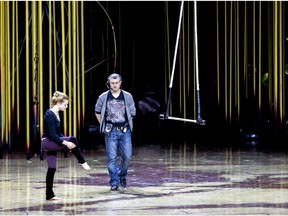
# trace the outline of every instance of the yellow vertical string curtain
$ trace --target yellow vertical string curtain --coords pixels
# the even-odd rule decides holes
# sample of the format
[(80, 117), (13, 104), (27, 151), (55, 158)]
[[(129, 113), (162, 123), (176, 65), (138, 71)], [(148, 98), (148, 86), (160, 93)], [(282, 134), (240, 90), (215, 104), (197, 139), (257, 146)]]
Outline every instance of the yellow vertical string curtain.
[(275, 2), (273, 4), (273, 54), (274, 52), (273, 61), (274, 65), (273, 70), (273, 87), (274, 107), (274, 111), (275, 119), (279, 118), (278, 117), (278, 111), (277, 113), (278, 107), (278, 84), (278, 64), (277, 66), (278, 58), (278, 39), (277, 34), (279, 29), (278, 28), (278, 18), (277, 20), (278, 12), (278, 4), (279, 3)]
[[(282, 82), (282, 91), (283, 93), (282, 98), (283, 102), (281, 115), (280, 119), (285, 121), (281, 122), (281, 125), (285, 126), (286, 114), (287, 111), (286, 106), (286, 85), (286, 81), (285, 76), (287, 76), (285, 69), (286, 64), (285, 59), (284, 61), (286, 55), (285, 52), (285, 45), (286, 41), (285, 40), (283, 41), (282, 35), (284, 34), (285, 30), (286, 29), (282, 27), (281, 30), (281, 34), (280, 32), (279, 36), (281, 39), (281, 60), (282, 66), (281, 64)], [(281, 22), (281, 26), (285, 24), (286, 17), (284, 16), (286, 15), (283, 10), (284, 10), (285, 6), (282, 1), (281, 3), (281, 16), (280, 14)], [(284, 71), (283, 69), (284, 67)]]
[[(261, 12), (262, 6), (261, 1), (259, 1), (259, 13), (258, 17), (259, 21), (258, 30), (258, 65), (258, 93), (259, 91), (258, 100), (258, 109), (261, 114), (262, 108), (261, 104), (262, 102), (262, 87), (261, 89), (262, 83), (261, 81), (262, 77), (262, 42), (262, 16)], [(259, 114), (259, 118), (260, 120), (260, 116)]]
[[(4, 118), (2, 118), (4, 110), (4, 105), (2, 93), (3, 91), (3, 82), (4, 84), (3, 77), (3, 58), (3, 50), (5, 49), (1, 49), (0, 52), (0, 65), (1, 83), (1, 125), (3, 125), (4, 125)], [(0, 24), (1, 28), (0, 35), (0, 47), (3, 47), (3, 37), (4, 31), (3, 18), (4, 14), (3, 9), (3, 2), (0, 2)], [(1, 129), (1, 148), (3, 148), (4, 140), (4, 127), (2, 126)]]
[[(80, 47), (80, 36), (79, 19), (79, 15), (78, 17), (79, 11), (79, 4), (78, 2), (75, 6), (76, 25), (76, 35), (77, 33), (76, 48), (77, 52), (75, 52), (76, 58), (77, 59), (76, 66), (77, 69), (76, 72), (77, 81), (76, 79), (77, 85), (76, 83), (77, 91), (77, 119), (75, 119), (76, 122), (75, 127), (78, 126), (77, 129), (78, 130), (80, 131), (81, 126), (84, 126), (84, 121), (82, 125), (82, 115), (81, 98), (81, 82), (82, 76), (80, 75), (81, 71), (80, 62), (80, 56), (81, 52)], [(80, 14), (81, 16), (81, 13)]]
[(7, 130), (6, 123), (6, 117), (5, 119), (6, 113), (6, 108), (5, 104), (6, 98), (6, 62), (4, 57), (6, 54), (6, 49), (5, 45), (6, 37), (5, 33), (6, 31), (6, 22), (5, 24), (6, 16), (6, 12), (5, 14), (6, 9), (5, 7), (7, 3), (8, 2), (1, 2), (1, 47), (4, 49), (1, 49), (1, 96), (1, 120), (2, 124), (1, 131), (2, 144), (5, 145), (7, 144), (7, 140), (6, 131)]
[[(52, 17), (52, 3), (54, 6), (54, 2), (50, 1), (48, 3), (48, 12), (49, 10), (48, 19), (48, 44), (50, 52), (49, 53), (49, 74), (48, 78), (50, 82), (49, 83), (49, 97), (51, 97), (53, 93), (54, 92), (52, 86), (53, 88), (53, 76), (52, 78), (53, 63), (52, 65), (53, 60), (52, 56), (53, 52), (52, 45), (53, 45), (52, 40), (53, 31), (52, 24), (53, 24)], [(56, 74), (56, 71), (54, 71), (54, 74)], [(55, 55), (55, 50), (54, 53)], [(54, 81), (55, 82), (56, 78)]]
[(11, 2), (7, 2), (6, 7), (7, 18), (6, 20), (7, 24), (7, 28), (6, 32), (7, 36), (6, 40), (7, 58), (7, 66), (6, 64), (7, 74), (6, 78), (7, 86), (6, 108), (7, 110), (6, 121), (6, 126), (7, 128), (6, 133), (9, 149), (10, 150), (12, 149), (11, 144), (12, 144), (11, 141), (11, 77), (11, 55), (10, 51), (11, 51), (10, 47), (11, 43), (10, 36), (11, 36), (10, 31), (11, 28), (10, 23), (10, 6)]
[(238, 121), (239, 119), (239, 112), (240, 114), (239, 105), (239, 26), (238, 7), (238, 2), (237, 2), (233, 4), (233, 11), (234, 15), (233, 24), (234, 25), (233, 29), (234, 35), (233, 41), (234, 41), (233, 45), (234, 49), (234, 55), (233, 62), (234, 60), (233, 68), (235, 72), (233, 73), (234, 77), (233, 81), (235, 90), (232, 98), (233, 101), (231, 103), (231, 111), (233, 115), (233, 107), (237, 108), (236, 109), (236, 116)]
[[(12, 75), (11, 90), (12, 91), (11, 96), (12, 99), (11, 104), (11, 120), (10, 120), (12, 124), (14, 124), (15, 110), (15, 74), (16, 73), (15, 60), (16, 60), (15, 53), (18, 53), (16, 52), (15, 51), (15, 45), (16, 47), (15, 40), (15, 21), (16, 13), (15, 15), (16, 6), (15, 8), (16, 3), (14, 0), (12, 3), (12, 33), (11, 37), (12, 41), (12, 58), (11, 71)], [(13, 128), (11, 127), (10, 127), (11, 129)]]
[(185, 39), (185, 11), (183, 12), (182, 23), (182, 53), (182, 72), (182, 83), (183, 101), (183, 117), (186, 118), (187, 118), (186, 105), (187, 107), (186, 88), (186, 81), (187, 81), (186, 77), (185, 56), (186, 51), (185, 46), (186, 46)]
[(284, 35), (283, 28), (283, 2), (278, 2), (279, 6), (279, 14), (277, 18), (278, 20), (279, 25), (279, 29), (277, 37), (279, 38), (279, 46), (278, 44), (279, 50), (278, 48), (279, 57), (277, 65), (278, 65), (279, 81), (279, 111), (278, 109), (279, 115), (279, 123), (282, 128), (283, 125), (284, 114), (285, 108), (284, 110), (285, 103), (284, 99), (285, 94), (284, 75), (285, 77), (284, 69), (283, 71), (284, 66), (283, 62), (285, 62), (285, 58), (283, 54), (284, 45), (283, 36)]
[[(61, 1), (61, 26), (62, 44), (62, 83), (63, 89), (62, 91), (66, 93), (67, 92), (66, 89), (66, 51), (65, 34), (65, 2), (63, 1)], [(66, 112), (64, 112), (63, 125), (63, 131), (64, 135), (67, 135), (67, 117)], [(71, 97), (71, 96), (72, 95), (68, 96)]]
[(252, 34), (253, 40), (253, 47), (252, 52), (253, 54), (252, 59), (253, 57), (252, 70), (253, 87), (253, 100), (256, 99), (256, 14), (255, 16), (256, 10), (255, 1), (253, 1), (253, 23), (252, 21), (253, 29), (253, 36)]
[(230, 4), (230, 20), (229, 18), (230, 23), (229, 23), (230, 25), (229, 30), (230, 28), (229, 35), (229, 58), (229, 72), (227, 75), (227, 80), (229, 80), (227, 84), (228, 93), (227, 94), (228, 101), (226, 102), (228, 103), (227, 108), (227, 119), (230, 124), (231, 124), (232, 118), (232, 86), (233, 66), (233, 57), (232, 59), (233, 53), (233, 5), (234, 5), (232, 1)]
[(6, 101), (6, 105), (7, 115), (5, 116), (6, 120), (6, 129), (7, 127), (6, 133), (7, 141), (9, 149), (11, 149), (11, 137), (10, 132), (11, 126), (10, 122), (11, 112), (11, 94), (10, 89), (11, 83), (10, 76), (11, 72), (10, 63), (10, 22), (10, 12), (9, 8), (10, 2), (7, 2), (6, 7), (6, 24), (8, 32), (7, 30), (6, 33), (6, 41), (5, 45), (6, 47), (6, 57), (8, 58), (5, 58), (6, 62), (5, 73), (6, 71), (6, 80), (7, 86), (6, 90), (7, 94)]
[(229, 120), (228, 115), (228, 89), (227, 84), (228, 80), (227, 76), (228, 72), (227, 67), (227, 34), (227, 4), (225, 1), (224, 14), (225, 14), (224, 17), (224, 63), (225, 69), (224, 67), (225, 79), (224, 84), (225, 90), (224, 94), (225, 100), (225, 119), (228, 120)]
[(81, 35), (81, 71), (82, 77), (81, 75), (81, 80), (82, 86), (81, 84), (82, 90), (81, 88), (82, 96), (82, 102), (81, 100), (82, 106), (82, 113), (83, 125), (84, 127), (85, 111), (85, 69), (84, 65), (85, 61), (84, 48), (84, 3), (85, 2), (81, 1)]
[(25, 16), (26, 24), (25, 28), (26, 46), (26, 152), (28, 157), (30, 153), (30, 112), (30, 101), (29, 101), (31, 97), (30, 96), (29, 88), (30, 84), (30, 77), (28, 72), (30, 71), (30, 66), (29, 68), (30, 62), (30, 58), (29, 57), (30, 53), (29, 44), (30, 37), (29, 36), (29, 6), (30, 2), (26, 0), (25, 5)]
[(72, 40), (72, 36), (71, 32), (72, 32), (71, 24), (72, 14), (71, 5), (71, 1), (69, 1), (67, 2), (68, 6), (67, 15), (68, 22), (67, 35), (68, 53), (68, 93), (70, 100), (70, 105), (68, 108), (69, 110), (68, 115), (68, 119), (69, 125), (68, 123), (69, 132), (67, 133), (72, 134), (72, 124), (70, 124), (72, 121), (72, 115), (74, 111), (74, 103), (75, 99), (72, 90), (73, 89), (72, 82), (72, 50), (71, 46)]
[(18, 3), (16, 0), (16, 95), (17, 113), (16, 117), (17, 121), (17, 131), (16, 135), (19, 136), (20, 134), (20, 97), (19, 80), (19, 46), (18, 37), (19, 33), (18, 28), (19, 27), (18, 20)]
[(43, 119), (44, 115), (43, 110), (43, 99), (44, 101), (43, 94), (43, 90), (42, 92), (43, 86), (43, 59), (43, 37), (42, 39), (43, 32), (42, 28), (43, 24), (42, 18), (43, 16), (42, 1), (39, 1), (38, 6), (38, 39), (39, 43), (38, 47), (39, 51), (39, 61), (38, 74), (38, 78), (39, 86), (37, 86), (38, 90), (39, 104), (39, 114), (37, 113), (38, 114), (37, 118), (39, 118), (38, 123), (39, 121), (39, 125), (40, 133), (43, 129)]
[[(191, 49), (188, 49), (187, 52), (187, 61), (188, 59), (187, 69), (188, 73), (187, 74), (187, 97), (190, 98), (190, 94), (192, 81), (190, 80), (194, 77), (192, 76), (191, 75), (191, 71), (192, 69), (192, 74), (194, 74), (194, 67), (191, 67), (191, 66), (190, 62), (194, 62), (190, 60), (191, 58)], [(190, 26), (190, 3), (188, 0), (187, 5), (188, 3), (187, 14), (187, 38), (189, 38), (191, 37), (190, 32), (191, 31)], [(188, 113), (189, 112), (192, 113), (193, 119), (195, 119), (196, 115), (196, 101), (192, 103), (194, 104), (194, 110), (189, 109)], [(191, 47), (190, 40), (187, 40), (187, 47)], [(193, 100), (197, 99), (195, 98), (197, 97), (193, 97), (194, 98)], [(195, 83), (193, 86), (197, 87), (196, 86)], [(190, 101), (189, 99), (189, 104), (191, 104)]]
[(78, 2), (73, 1), (72, 4), (71, 16), (72, 22), (72, 32), (71, 30), (72, 36), (71, 40), (72, 44), (73, 56), (72, 55), (73, 61), (73, 74), (71, 74), (72, 78), (71, 79), (73, 82), (73, 114), (72, 118), (73, 126), (71, 133), (75, 136), (77, 135), (77, 87), (79, 87), (76, 84), (77, 75), (76, 77), (77, 63), (76, 55), (77, 51), (76, 48), (77, 30), (77, 25), (76, 19), (77, 15), (76, 10), (76, 3)]
[[(54, 90), (51, 92), (53, 92), (58, 89), (57, 80), (58, 80), (57, 77), (58, 72), (57, 67), (57, 51), (56, 47), (57, 37), (56, 26), (55, 5), (55, 1), (52, 1), (53, 9), (53, 13), (51, 12), (49, 12), (53, 14), (53, 36), (54, 34), (53, 41), (53, 46), (54, 50), (53, 48), (54, 53), (53, 51), (54, 61)], [(52, 23), (52, 20), (51, 21)]]
[(6, 16), (6, 8), (5, 8), (7, 3), (5, 2), (4, 1), (2, 5), (1, 18), (1, 43), (1, 47), (3, 47), (3, 49), (1, 51), (1, 77), (2, 75), (1, 84), (1, 107), (2, 113), (1, 117), (2, 121), (2, 142), (5, 146), (7, 144), (7, 140), (6, 131), (7, 130), (6, 123), (6, 98), (6, 74), (6, 58), (3, 57), (6, 55), (6, 48), (5, 44), (6, 38), (6, 33), (5, 35), (6, 29), (7, 29), (5, 20)]
[[(220, 38), (219, 33), (220, 35), (219, 24), (219, 3), (217, 0), (216, 5), (216, 42), (217, 40), (216, 48), (217, 52), (216, 56), (217, 72), (216, 78), (217, 88), (217, 107), (219, 110), (221, 102), (220, 91), (220, 58), (220, 45), (219, 47), (220, 42)], [(194, 103), (196, 103), (196, 99), (194, 99)]]
[(179, 95), (179, 110), (180, 116), (183, 116), (184, 114), (185, 101), (184, 97), (185, 93), (184, 84), (184, 71), (185, 65), (182, 63), (184, 63), (185, 53), (185, 49), (183, 48), (185, 40), (185, 11), (184, 8), (182, 13), (181, 20), (182, 18), (181, 25), (181, 32), (179, 36), (179, 76), (179, 91), (177, 92), (181, 93)]
[[(36, 54), (38, 47), (37, 34), (38, 36), (37, 27), (37, 19), (38, 21), (37, 12), (38, 1), (33, 1), (32, 3), (31, 1), (32, 17), (32, 29), (31, 42), (32, 40), (31, 49), (32, 51), (29, 60), (28, 60), (30, 65), (32, 65), (32, 66), (31, 70), (27, 70), (26, 72), (27, 74), (31, 73), (32, 81), (31, 86), (32, 84), (32, 91), (30, 97), (29, 97), (27, 102), (31, 104), (31, 99), (32, 97), (34, 102), (33, 105), (33, 127), (29, 126), (34, 129), (33, 130), (34, 134), (34, 140), (35, 142), (36, 131), (35, 133), (37, 121), (37, 103), (35, 103), (34, 98), (36, 96), (37, 86), (38, 72), (36, 68), (36, 64), (35, 59), (37, 54)], [(28, 90), (29, 92), (29, 88), (27, 85)], [(29, 110), (26, 111), (29, 112)], [(29, 44), (29, 39), (28, 42)]]
[[(39, 115), (38, 110), (39, 104), (38, 106), (39, 99), (38, 94), (39, 72), (38, 63), (40, 58), (39, 57), (39, 31), (38, 33), (39, 26), (38, 24), (39, 18), (38, 14), (39, 2), (33, 1), (35, 2), (31, 2), (32, 8), (32, 26), (31, 49), (32, 51), (30, 57), (30, 63), (32, 66), (31, 70), (32, 84), (31, 83), (32, 87), (31, 97), (29, 97), (33, 99), (33, 128), (33, 140), (33, 147), (36, 147), (36, 145), (40, 145), (37, 140), (38, 134), (38, 117)], [(26, 73), (30, 73), (30, 71), (26, 71)]]
[[(268, 58), (268, 74), (269, 80), (268, 78), (269, 96), (269, 110), (272, 114), (273, 112), (273, 106), (274, 102), (273, 95), (274, 97), (273, 86), (273, 79), (274, 81), (273, 72), (273, 33), (274, 31), (272, 22), (268, 22), (268, 46), (267, 44), (268, 50), (267, 56)], [(271, 4), (269, 1), (268, 6), (269, 4), (268, 11), (268, 17), (272, 17), (273, 19), (273, 5), (272, 1)]]
[(247, 11), (247, 3), (245, 0), (244, 5), (244, 27), (243, 36), (244, 38), (243, 59), (244, 70), (243, 68), (244, 75), (243, 73), (244, 79), (244, 83), (245, 99), (249, 98), (248, 97), (248, 73), (247, 69), (248, 61), (248, 47), (247, 49), (248, 43), (248, 28)]
[(237, 85), (236, 94), (237, 100), (236, 104), (237, 110), (237, 118), (238, 122), (240, 122), (241, 106), (240, 100), (241, 96), (240, 91), (241, 93), (240, 84), (240, 34), (239, 13), (239, 2), (237, 2), (237, 21), (236, 25), (237, 25), (236, 29), (237, 41), (237, 46), (236, 44), (237, 49), (237, 53), (236, 64), (237, 64), (236, 69), (237, 77), (236, 81)]

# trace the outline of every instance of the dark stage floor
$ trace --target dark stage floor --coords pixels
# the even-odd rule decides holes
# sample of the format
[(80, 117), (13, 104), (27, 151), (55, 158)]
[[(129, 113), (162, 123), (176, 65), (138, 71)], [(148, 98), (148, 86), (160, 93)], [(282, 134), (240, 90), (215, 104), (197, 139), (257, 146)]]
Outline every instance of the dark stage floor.
[(80, 166), (69, 152), (68, 158), (64, 158), (64, 153), (59, 151), (59, 158), (55, 181), (54, 192), (62, 199), (56, 202), (45, 201), (45, 185), (46, 166), (45, 157), (43, 162), (37, 154), (28, 161), (24, 152), (4, 153), (0, 163), (2, 170), (0, 174), (0, 215), (137, 215), (288, 215), (287, 199), (288, 195), (288, 177), (287, 154), (282, 152), (261, 151), (250, 145), (244, 148), (230, 147), (211, 147), (213, 143), (205, 146), (190, 142), (172, 142), (155, 140), (149, 143), (144, 139), (140, 142), (138, 135), (138, 141), (134, 141), (134, 152), (127, 180), (127, 188), (116, 192), (110, 192), (109, 181), (106, 165), (105, 151), (104, 146), (99, 137), (91, 143), (92, 148), (83, 152), (92, 169), (88, 172)]

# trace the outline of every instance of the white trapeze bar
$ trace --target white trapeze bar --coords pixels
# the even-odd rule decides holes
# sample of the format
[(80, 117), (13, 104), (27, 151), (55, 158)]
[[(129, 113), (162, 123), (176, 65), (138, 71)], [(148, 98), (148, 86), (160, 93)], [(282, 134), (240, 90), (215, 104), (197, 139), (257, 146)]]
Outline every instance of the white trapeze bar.
[(195, 55), (196, 65), (196, 79), (197, 107), (197, 120), (187, 119), (184, 118), (170, 117), (168, 113), (169, 113), (169, 109), (171, 94), (175, 69), (176, 58), (177, 54), (179, 37), (180, 33), (181, 23), (183, 10), (184, 0), (182, 0), (181, 5), (179, 19), (179, 20), (176, 43), (175, 47), (173, 63), (172, 68), (172, 72), (169, 87), (168, 98), (166, 104), (166, 110), (164, 114), (160, 114), (159, 118), (162, 120), (175, 120), (182, 121), (191, 122), (203, 125), (207, 124), (206, 123), (206, 121), (201, 119), (200, 99), (200, 92), (198, 72), (198, 49), (197, 28), (197, 11), (196, 0), (194, 0), (194, 15), (195, 39), (195, 45), (196, 53), (195, 51), (196, 57)]
[(173, 117), (169, 116), (165, 118), (164, 114), (160, 114), (159, 117), (161, 120), (165, 120), (166, 119), (171, 120), (175, 120), (182, 121), (191, 122), (199, 124), (204, 125), (206, 124), (205, 120), (200, 119), (202, 120), (185, 119), (186, 118)]

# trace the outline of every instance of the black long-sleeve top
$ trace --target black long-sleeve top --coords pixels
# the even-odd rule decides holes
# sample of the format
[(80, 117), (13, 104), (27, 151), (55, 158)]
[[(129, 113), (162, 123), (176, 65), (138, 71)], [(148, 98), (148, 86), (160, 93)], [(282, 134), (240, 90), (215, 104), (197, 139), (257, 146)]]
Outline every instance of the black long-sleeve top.
[(44, 122), (42, 138), (47, 138), (53, 141), (59, 145), (62, 145), (63, 139), (60, 138), (64, 136), (63, 135), (61, 131), (60, 122), (57, 118), (55, 114), (52, 110), (48, 109), (45, 114), (44, 117)]

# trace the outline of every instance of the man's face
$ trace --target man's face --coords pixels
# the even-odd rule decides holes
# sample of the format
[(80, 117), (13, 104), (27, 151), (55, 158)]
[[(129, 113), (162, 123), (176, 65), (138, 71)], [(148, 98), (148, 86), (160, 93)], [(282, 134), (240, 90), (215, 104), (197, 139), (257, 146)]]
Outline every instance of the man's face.
[(115, 92), (119, 90), (121, 86), (122, 81), (118, 78), (116, 79), (111, 79), (110, 82), (110, 89)]

